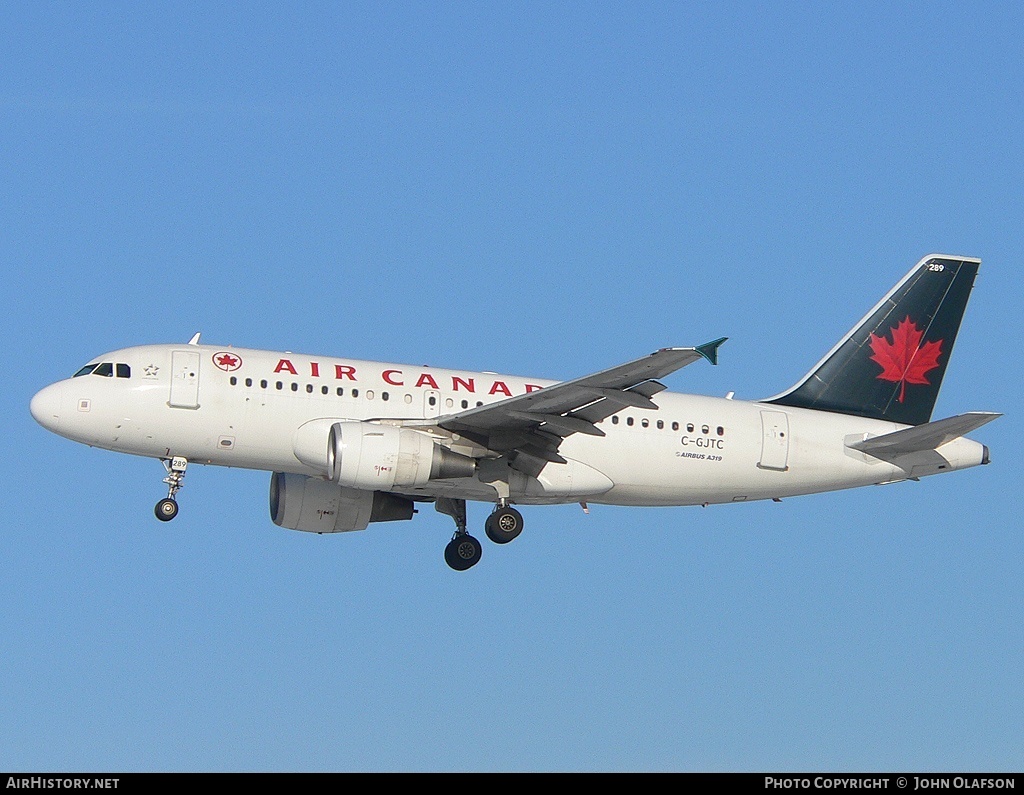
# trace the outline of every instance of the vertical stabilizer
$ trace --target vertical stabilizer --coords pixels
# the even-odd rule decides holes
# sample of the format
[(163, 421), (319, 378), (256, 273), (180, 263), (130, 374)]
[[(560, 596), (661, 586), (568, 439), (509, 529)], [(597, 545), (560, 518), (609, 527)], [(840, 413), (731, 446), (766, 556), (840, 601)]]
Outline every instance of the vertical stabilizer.
[(786, 392), (763, 402), (855, 415), (913, 425), (929, 422), (980, 262), (976, 259), (933, 254), (923, 259), (797, 384)]

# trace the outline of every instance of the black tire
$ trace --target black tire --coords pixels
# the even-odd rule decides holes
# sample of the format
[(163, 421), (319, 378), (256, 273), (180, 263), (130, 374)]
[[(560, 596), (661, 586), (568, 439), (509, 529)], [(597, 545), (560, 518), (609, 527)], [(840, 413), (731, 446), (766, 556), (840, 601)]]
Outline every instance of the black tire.
[(482, 554), (482, 547), (478, 540), (470, 535), (465, 533), (457, 535), (446, 547), (444, 555), (446, 563), (453, 569), (459, 571), (467, 570), (479, 562)]
[(176, 501), (169, 498), (165, 498), (157, 503), (154, 510), (156, 517), (160, 520), (166, 522), (172, 520), (178, 514), (178, 507)]
[(513, 540), (522, 532), (524, 524), (523, 517), (516, 509), (509, 507), (496, 509), (487, 519), (485, 523), (485, 531), (489, 539), (498, 544), (506, 544)]

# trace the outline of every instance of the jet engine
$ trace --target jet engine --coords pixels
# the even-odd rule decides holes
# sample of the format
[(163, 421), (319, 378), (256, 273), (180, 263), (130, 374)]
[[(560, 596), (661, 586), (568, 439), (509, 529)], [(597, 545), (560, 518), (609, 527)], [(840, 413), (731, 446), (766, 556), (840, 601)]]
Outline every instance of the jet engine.
[(270, 487), (270, 511), (273, 522), (278, 526), (307, 532), (330, 533), (365, 529), (369, 523), (412, 519), (414, 512), (413, 501), (397, 495), (349, 488), (315, 477), (277, 472), (273, 474)]
[(389, 491), (397, 488), (422, 486), (436, 479), (472, 477), (476, 469), (476, 459), (452, 451), (438, 444), (430, 435), (400, 426), (351, 421), (333, 422), (325, 438), (323, 421), (316, 421), (300, 428), (295, 441), (295, 454), (303, 462), (318, 469), (337, 484), (358, 489)]

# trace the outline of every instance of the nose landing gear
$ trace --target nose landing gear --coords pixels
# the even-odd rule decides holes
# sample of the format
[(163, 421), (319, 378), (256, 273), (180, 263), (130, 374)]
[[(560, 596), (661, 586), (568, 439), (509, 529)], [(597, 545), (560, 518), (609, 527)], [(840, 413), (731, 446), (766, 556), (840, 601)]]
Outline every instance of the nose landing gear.
[(170, 498), (166, 498), (159, 501), (156, 505), (154, 511), (157, 518), (162, 521), (169, 521), (177, 515), (179, 509), (175, 500)]
[(178, 514), (178, 507), (175, 497), (177, 493), (183, 486), (183, 481), (188, 461), (183, 457), (175, 456), (169, 461), (161, 460), (168, 474), (162, 481), (168, 485), (168, 496), (157, 503), (154, 510), (155, 515), (159, 520), (164, 522), (172, 520)]

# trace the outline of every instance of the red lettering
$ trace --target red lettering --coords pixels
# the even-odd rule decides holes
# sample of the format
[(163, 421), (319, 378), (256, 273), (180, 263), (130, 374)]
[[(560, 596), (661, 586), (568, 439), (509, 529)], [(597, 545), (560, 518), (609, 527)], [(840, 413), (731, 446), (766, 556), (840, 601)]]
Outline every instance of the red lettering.
[(432, 375), (425, 373), (420, 376), (415, 385), (416, 387), (420, 387), (427, 385), (434, 389), (439, 389), (438, 385)]
[(453, 387), (453, 391), (458, 391), (461, 384), (468, 392), (475, 392), (475, 388), (474, 379), (472, 378), (465, 380), (457, 376), (453, 376), (452, 379)]
[(353, 381), (357, 380), (355, 376), (355, 369), (353, 366), (343, 365), (336, 365), (335, 366), (336, 379), (342, 379), (347, 378)]
[(280, 359), (274, 370), (275, 373), (279, 373), (286, 370), (293, 375), (297, 375), (297, 371), (288, 359)]
[(530, 384), (526, 384), (526, 392), (528, 393), (541, 390), (543, 387), (536, 385)]
[(399, 370), (390, 369), (384, 371), (382, 374), (382, 379), (387, 383), (394, 386), (404, 386), (404, 381), (392, 379), (393, 374), (401, 375), (403, 371)]
[(319, 377), (319, 364), (316, 362), (310, 362), (311, 372), (311, 377)]
[(493, 395), (499, 392), (511, 397), (512, 394), (507, 385), (501, 381), (495, 381), (489, 391), (488, 395)]

